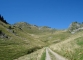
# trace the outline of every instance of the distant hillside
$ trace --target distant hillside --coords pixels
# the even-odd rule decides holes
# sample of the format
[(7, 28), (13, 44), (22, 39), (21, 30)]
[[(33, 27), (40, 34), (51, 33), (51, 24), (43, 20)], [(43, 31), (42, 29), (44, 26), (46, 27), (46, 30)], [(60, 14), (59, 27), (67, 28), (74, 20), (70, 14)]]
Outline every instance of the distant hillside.
[(24, 22), (19, 22), (17, 23), (16, 23), (12, 26), (15, 26), (19, 28), (24, 31), (29, 32), (27, 33), (31, 33), (35, 34), (33, 33), (37, 34), (41, 33), (52, 32), (56, 31), (56, 29), (53, 29), (47, 26), (40, 26), (42, 27), (35, 25), (34, 25)]

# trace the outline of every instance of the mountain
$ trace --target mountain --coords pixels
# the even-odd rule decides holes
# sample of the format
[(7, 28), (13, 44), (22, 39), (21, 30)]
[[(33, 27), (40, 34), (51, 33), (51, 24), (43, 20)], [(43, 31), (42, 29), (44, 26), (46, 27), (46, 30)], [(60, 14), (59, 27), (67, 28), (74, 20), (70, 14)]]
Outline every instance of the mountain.
[[(67, 48), (68, 47), (72, 47), (74, 44), (73, 45), (72, 40), (75, 44), (77, 47), (76, 43), (77, 45), (77, 41), (79, 45), (80, 44), (81, 44), (81, 45), (79, 48), (77, 51), (76, 49), (75, 52), (80, 51), (81, 51), (83, 50), (80, 48), (81, 46), (82, 47), (82, 44), (81, 42), (83, 42), (82, 40), (83, 38), (82, 39), (83, 35), (81, 34), (83, 31), (83, 23), (73, 22), (68, 29), (69, 30), (62, 30), (54, 29), (50, 27), (46, 26), (40, 26), (34, 25), (24, 22), (19, 22), (12, 25), (7, 22), (3, 22), (6, 21), (6, 20), (3, 19), (2, 20), (2, 15), (0, 21), (0, 60), (13, 60), (25, 55), (30, 55), (30, 57), (32, 53), (35, 53), (41, 49), (41, 50), (46, 47), (48, 46), (49, 47), (58, 53), (62, 52), (61, 53), (61, 55), (65, 55), (65, 51)], [(58, 49), (61, 49), (64, 48), (62, 51)], [(37, 53), (35, 58), (36, 58), (38, 53)], [(71, 58), (69, 54), (68, 56), (70, 58)], [(74, 54), (73, 52), (73, 54), (71, 53), (73, 56)], [(77, 53), (79, 54), (81, 52)], [(75, 34), (70, 34), (73, 33)], [(4, 21), (1, 21), (3, 20), (4, 20)], [(33, 56), (35, 56), (34, 54)], [(81, 54), (80, 56), (82, 56)], [(44, 51), (45, 53), (45, 50)]]

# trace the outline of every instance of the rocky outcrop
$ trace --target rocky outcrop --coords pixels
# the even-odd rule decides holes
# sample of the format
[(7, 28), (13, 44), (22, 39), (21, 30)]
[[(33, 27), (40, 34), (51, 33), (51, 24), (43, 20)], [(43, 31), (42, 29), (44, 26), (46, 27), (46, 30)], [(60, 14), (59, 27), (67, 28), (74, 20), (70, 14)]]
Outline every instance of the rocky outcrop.
[(0, 38), (8, 38), (8, 36), (0, 30)]
[(68, 29), (69, 32), (74, 33), (78, 31), (83, 30), (83, 23), (74, 22), (71, 24), (70, 25)]

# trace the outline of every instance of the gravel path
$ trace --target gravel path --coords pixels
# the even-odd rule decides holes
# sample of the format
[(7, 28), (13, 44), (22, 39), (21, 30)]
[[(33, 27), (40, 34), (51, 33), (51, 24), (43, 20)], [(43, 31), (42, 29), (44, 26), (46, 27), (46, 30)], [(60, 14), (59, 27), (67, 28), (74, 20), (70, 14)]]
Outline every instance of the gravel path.
[(51, 58), (49, 54), (47, 47), (46, 50), (46, 59), (44, 60), (51, 60)]
[(56, 59), (54, 60), (69, 60), (65, 58), (58, 54), (54, 52), (49, 48), (46, 48), (47, 50), (48, 51), (54, 55)]

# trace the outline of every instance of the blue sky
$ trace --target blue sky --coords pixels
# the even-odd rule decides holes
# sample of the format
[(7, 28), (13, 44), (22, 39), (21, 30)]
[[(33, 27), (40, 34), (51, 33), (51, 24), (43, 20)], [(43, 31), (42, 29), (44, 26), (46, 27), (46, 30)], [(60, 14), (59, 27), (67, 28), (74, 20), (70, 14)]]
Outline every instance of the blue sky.
[(13, 24), (17, 22), (26, 22), (32, 24), (34, 24), (40, 26), (48, 26), (53, 28), (62, 29), (68, 28), (71, 22), (77, 21), (79, 22), (83, 22), (83, 0), (0, 0), (0, 14), (4, 16), (4, 17), (7, 21), (8, 22), (11, 24)]

